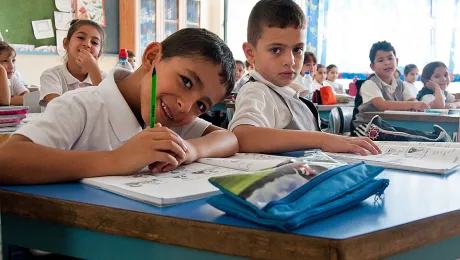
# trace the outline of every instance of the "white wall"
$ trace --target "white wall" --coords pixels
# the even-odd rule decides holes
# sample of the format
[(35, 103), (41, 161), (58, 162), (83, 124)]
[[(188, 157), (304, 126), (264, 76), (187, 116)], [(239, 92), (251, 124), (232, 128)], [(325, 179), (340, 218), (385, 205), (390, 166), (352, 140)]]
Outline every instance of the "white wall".
[[(223, 39), (224, 37), (223, 25), (224, 21), (224, 0), (201, 0), (201, 17), (200, 24), (201, 22), (201, 27), (206, 29), (218, 35)], [(229, 0), (232, 1), (234, 0)]]
[[(44, 70), (52, 67), (58, 65), (63, 64), (63, 60), (61, 56), (50, 54), (43, 55), (37, 54), (17, 54), (16, 59), (16, 68), (21, 74), (30, 84), (39, 85), (40, 80), (40, 76)], [(118, 61), (118, 57), (115, 55), (102, 55), (99, 61), (99, 65), (102, 70), (108, 72), (115, 66)]]

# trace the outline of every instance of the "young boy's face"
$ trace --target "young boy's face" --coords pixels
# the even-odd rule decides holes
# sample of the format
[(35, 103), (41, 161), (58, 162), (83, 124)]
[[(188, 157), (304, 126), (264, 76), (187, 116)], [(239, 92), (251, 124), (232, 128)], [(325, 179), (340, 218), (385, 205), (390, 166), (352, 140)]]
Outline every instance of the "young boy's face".
[(0, 65), (4, 67), (7, 73), (8, 80), (9, 78), (10, 80), (13, 76), (15, 72), (15, 60), (16, 62), (15, 55), (14, 55), (6, 51), (4, 51), (0, 53)]
[(419, 75), (419, 70), (416, 68), (412, 69), (406, 76), (405, 74), (405, 81), (410, 82), (408, 83), (412, 83), (416, 82), (417, 79)]
[[(160, 61), (160, 57), (155, 58), (155, 66), (157, 78), (156, 91), (156, 121), (164, 126), (173, 127), (182, 126), (188, 124), (222, 100), (225, 96), (226, 90), (225, 86), (220, 82), (222, 78), (218, 75), (221, 70), (221, 66), (212, 64), (213, 63), (196, 57), (190, 58), (175, 57), (165, 60)], [(141, 102), (142, 118), (148, 126), (150, 119), (151, 97), (151, 88), (153, 65), (149, 72), (142, 78)]]
[(386, 51), (378, 50), (375, 56), (374, 61), (371, 65), (371, 69), (375, 72), (376, 75), (382, 79), (391, 79), (393, 76), (397, 66), (397, 60), (393, 52), (391, 51)]
[(235, 82), (241, 79), (242, 75), (243, 76), (245, 72), (245, 70), (242, 64), (238, 63), (236, 63), (236, 75)]
[(247, 58), (250, 63), (255, 63), (255, 70), (263, 76), (267, 80), (277, 86), (286, 86), (292, 83), (301, 70), (303, 61), (303, 51), (305, 44), (305, 29), (285, 28), (272, 28), (264, 27), (261, 38), (257, 42), (256, 47), (246, 42), (243, 47)]
[(317, 82), (322, 84), (324, 80), (326, 77), (326, 73), (325, 68), (319, 68), (316, 72), (314, 76), (314, 77)]
[(449, 84), (450, 82), (449, 72), (448, 72), (447, 68), (441, 67), (437, 67), (430, 78), (430, 80), (438, 84), (442, 90), (445, 90)]

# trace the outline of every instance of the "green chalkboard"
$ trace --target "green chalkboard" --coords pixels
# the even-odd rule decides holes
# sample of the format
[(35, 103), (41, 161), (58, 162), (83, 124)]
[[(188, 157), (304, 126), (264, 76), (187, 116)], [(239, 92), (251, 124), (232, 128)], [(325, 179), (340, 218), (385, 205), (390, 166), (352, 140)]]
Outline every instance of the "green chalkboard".
[[(0, 31), (3, 37), (7, 42), (15, 44), (32, 44), (36, 46), (51, 45), (56, 45), (56, 39), (52, 38), (37, 40), (34, 36), (31, 21), (35, 20), (52, 19), (54, 28), (54, 11), (58, 11), (55, 6), (54, 0), (0, 0)], [(106, 36), (105, 44), (103, 48), (105, 53), (118, 53), (119, 47), (119, 9), (118, 0), (105, 0), (105, 9), (107, 25), (104, 29)]]

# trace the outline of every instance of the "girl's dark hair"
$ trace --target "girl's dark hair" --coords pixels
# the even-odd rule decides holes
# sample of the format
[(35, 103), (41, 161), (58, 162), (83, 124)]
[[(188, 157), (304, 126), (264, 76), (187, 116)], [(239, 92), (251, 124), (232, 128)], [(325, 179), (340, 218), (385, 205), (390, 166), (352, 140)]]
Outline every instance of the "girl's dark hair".
[(321, 64), (317, 64), (317, 70), (322, 69), (320, 68), (325, 68), (325, 66)]
[(317, 59), (314, 53), (312, 52), (305, 52), (304, 55), (304, 60), (303, 64), (307, 64), (309, 62), (315, 62), (313, 63), (317, 64)]
[(237, 64), (241, 64), (243, 67), (243, 69), (246, 69), (245, 63), (240, 60), (235, 60), (236, 65)]
[(16, 56), (16, 52), (14, 48), (9, 45), (9, 44), (4, 41), (0, 41), (0, 55), (3, 52), (7, 52), (9, 53), (9, 57), (12, 56)]
[(329, 73), (329, 71), (335, 68), (339, 68), (334, 64), (329, 64), (331, 65), (328, 65), (326, 69), (326, 73)]
[(418, 67), (414, 64), (409, 64), (405, 66), (404, 71), (404, 76), (407, 76), (410, 72), (412, 69), (416, 69)]
[[(99, 24), (95, 22), (90, 20), (75, 19), (70, 22), (70, 27), (67, 34), (66, 38), (70, 41), (70, 40), (73, 35), (78, 29), (79, 28), (84, 25), (88, 25), (94, 27), (100, 33), (101, 37), (101, 47), (103, 46), (105, 41), (105, 34), (102, 28)], [(101, 48), (101, 52), (102, 52), (102, 48)]]
[(447, 70), (447, 66), (442, 62), (438, 61), (434, 62), (432, 62), (427, 64), (423, 69), (421, 77), (421, 81), (422, 81), (424, 85), (429, 81), (434, 72), (436, 68), (441, 67), (446, 68)]

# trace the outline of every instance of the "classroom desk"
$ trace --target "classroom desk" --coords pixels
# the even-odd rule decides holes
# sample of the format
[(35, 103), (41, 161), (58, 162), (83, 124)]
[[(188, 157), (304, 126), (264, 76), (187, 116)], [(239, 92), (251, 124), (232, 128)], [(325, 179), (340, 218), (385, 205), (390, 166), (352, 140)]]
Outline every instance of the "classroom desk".
[[(316, 108), (317, 107), (320, 117), (321, 118), (328, 119), (331, 110), (336, 107), (354, 107), (354, 103), (350, 102), (352, 103), (343, 104), (327, 105), (319, 105), (315, 103)], [(229, 102), (225, 104), (227, 108), (227, 110), (229, 110), (233, 109), (232, 114), (233, 114), (235, 107), (235, 103), (233, 102)]]
[(454, 141), (458, 142), (458, 134), (460, 131), (460, 114), (446, 115), (437, 115), (417, 113), (405, 112), (404, 114), (384, 112), (368, 112), (363, 116), (367, 120), (371, 120), (375, 115), (379, 115), (383, 119), (387, 121), (394, 126), (404, 127), (410, 129), (414, 129), (422, 131), (431, 132), (433, 131), (433, 125), (436, 124), (444, 128)]
[(264, 259), (376, 259), (387, 258), (395, 260), (404, 259), (454, 259), (460, 257), (460, 199), (460, 188), (460, 171), (447, 176), (442, 176), (394, 170), (386, 170), (378, 177), (390, 179), (390, 184), (385, 193), (384, 201), (375, 202), (372, 197), (355, 207), (324, 220), (299, 228), (291, 234), (280, 232), (228, 216), (200, 200), (164, 208), (156, 207), (77, 183), (49, 185), (0, 187), (0, 196), (3, 250), (6, 257), (8, 245), (17, 245), (81, 258), (102, 259), (239, 259), (247, 258)]

